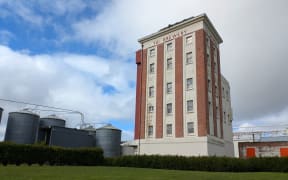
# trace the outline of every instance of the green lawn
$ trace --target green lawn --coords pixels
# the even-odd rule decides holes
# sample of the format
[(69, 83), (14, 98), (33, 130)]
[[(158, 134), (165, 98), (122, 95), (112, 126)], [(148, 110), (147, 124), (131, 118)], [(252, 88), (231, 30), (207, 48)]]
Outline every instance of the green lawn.
[(159, 180), (161, 179), (166, 180), (170, 179), (177, 180), (193, 179), (194, 180), (198, 179), (213, 180), (221, 179), (222, 180), (251, 180), (257, 180), (261, 179), (274, 180), (288, 179), (288, 173), (237, 173), (207, 172), (187, 171), (165, 170), (150, 169), (132, 168), (108, 167), (101, 167), (61, 166), (43, 166), (41, 167), (36, 165), (31, 167), (27, 166), (0, 166), (0, 180), (23, 180), (27, 179), (32, 180), (51, 180), (51, 179), (55, 180), (59, 179), (64, 180), (90, 180), (94, 179), (101, 180), (115, 180), (119, 179), (128, 180), (142, 179), (151, 180)]

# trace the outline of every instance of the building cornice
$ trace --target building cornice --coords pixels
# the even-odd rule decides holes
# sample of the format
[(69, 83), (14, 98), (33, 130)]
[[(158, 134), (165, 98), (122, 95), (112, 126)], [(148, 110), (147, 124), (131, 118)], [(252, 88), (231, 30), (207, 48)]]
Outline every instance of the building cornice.
[(157, 32), (143, 37), (143, 38), (138, 39), (138, 42), (142, 44), (149, 41), (154, 39), (165, 35), (172, 32), (183, 28), (195, 23), (203, 21), (209, 29), (216, 39), (219, 44), (223, 42), (222, 38), (221, 37), (205, 13), (195, 17), (189, 18), (180, 22), (178, 22), (174, 24), (164, 28)]

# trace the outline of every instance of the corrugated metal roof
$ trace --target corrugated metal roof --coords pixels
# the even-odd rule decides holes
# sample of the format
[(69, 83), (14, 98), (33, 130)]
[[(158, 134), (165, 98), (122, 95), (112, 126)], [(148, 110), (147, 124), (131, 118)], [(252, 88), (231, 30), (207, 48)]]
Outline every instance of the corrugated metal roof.
[(260, 142), (272, 142), (275, 141), (273, 142), (278, 141), (276, 142), (281, 141), (288, 141), (288, 136), (280, 136), (276, 137), (262, 137), (260, 138)]

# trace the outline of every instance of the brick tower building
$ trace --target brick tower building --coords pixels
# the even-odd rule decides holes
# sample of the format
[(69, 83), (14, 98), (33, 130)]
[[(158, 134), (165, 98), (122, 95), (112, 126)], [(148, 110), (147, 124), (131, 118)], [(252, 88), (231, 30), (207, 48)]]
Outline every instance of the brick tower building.
[(233, 156), (234, 152), (232, 138), (232, 113), (230, 97), (230, 89), (228, 81), (221, 75), (219, 49), (222, 39), (206, 15), (207, 14), (203, 14), (196, 17), (192, 17), (164, 28), (155, 33), (144, 37), (140, 39), (141, 49), (136, 52), (137, 75), (136, 96), (135, 131), (135, 143), (138, 144), (138, 152), (141, 154), (184, 155), (189, 156), (197, 155), (209, 156), (213, 155), (220, 156)]

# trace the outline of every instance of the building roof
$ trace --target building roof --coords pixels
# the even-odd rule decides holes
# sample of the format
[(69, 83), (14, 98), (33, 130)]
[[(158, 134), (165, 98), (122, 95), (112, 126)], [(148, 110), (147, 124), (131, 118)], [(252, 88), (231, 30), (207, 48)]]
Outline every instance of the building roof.
[(108, 129), (121, 131), (121, 130), (115, 127), (110, 124), (108, 124), (104, 126), (96, 129), (96, 130), (103, 129)]
[(161, 29), (157, 32), (143, 37), (138, 40), (139, 43), (143, 43), (163, 35), (169, 33), (186, 26), (200, 21), (204, 21), (206, 24), (208, 26), (215, 37), (217, 39), (218, 43), (222, 43), (223, 41), (221, 37), (205, 13), (194, 17), (187, 18), (181, 21), (177, 22), (173, 24), (169, 24), (169, 25)]
[(288, 136), (278, 136), (274, 137), (262, 137), (260, 138), (260, 142), (274, 142), (272, 141), (276, 142), (274, 141), (278, 142), (287, 141), (288, 143)]

